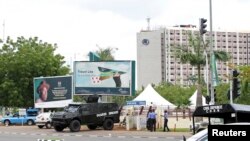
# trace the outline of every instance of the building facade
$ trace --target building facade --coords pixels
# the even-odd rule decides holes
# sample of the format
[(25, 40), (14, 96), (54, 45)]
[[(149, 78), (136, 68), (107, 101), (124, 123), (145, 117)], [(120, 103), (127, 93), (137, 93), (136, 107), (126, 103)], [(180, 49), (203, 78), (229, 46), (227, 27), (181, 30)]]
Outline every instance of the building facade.
[[(195, 34), (199, 34), (198, 29), (193, 27), (171, 27), (167, 28), (163, 28), (156, 30), (148, 30), (137, 33), (137, 89), (142, 89), (140, 88), (145, 87), (149, 84), (152, 83), (157, 85), (162, 82), (169, 82), (173, 84), (178, 84), (183, 86), (187, 86), (193, 83), (193, 79), (197, 73), (197, 68), (194, 67), (188, 64), (182, 64), (179, 58), (176, 58), (171, 49), (177, 46), (183, 46), (187, 47), (189, 45), (188, 38), (189, 33)], [(229, 78), (227, 76), (232, 72), (228, 66), (229, 62), (236, 65), (249, 65), (250, 61), (250, 37), (250, 32), (242, 32), (214, 31), (212, 35), (213, 37), (213, 50), (219, 50), (224, 51), (229, 53), (231, 57), (230, 61), (226, 62), (217, 62), (217, 71), (220, 81), (227, 83), (229, 82)], [(203, 77), (206, 82), (207, 79), (207, 75), (210, 79), (208, 68), (204, 66), (201, 72)], [(209, 32), (205, 34), (204, 39), (207, 40), (209, 39)]]

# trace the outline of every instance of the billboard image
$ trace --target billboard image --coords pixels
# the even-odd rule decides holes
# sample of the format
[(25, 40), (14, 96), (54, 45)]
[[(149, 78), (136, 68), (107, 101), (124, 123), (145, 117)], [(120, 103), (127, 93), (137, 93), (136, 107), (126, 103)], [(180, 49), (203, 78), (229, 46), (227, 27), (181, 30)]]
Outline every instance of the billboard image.
[(132, 88), (132, 62), (130, 61), (123, 61), (101, 62), (93, 62), (78, 61), (74, 62), (74, 78), (75, 94), (84, 95), (90, 94), (107, 95), (131, 95), (132, 91), (131, 86)]
[(34, 78), (34, 98), (35, 108), (51, 108), (64, 107), (68, 105), (68, 104), (72, 102), (72, 76), (57, 76), (55, 77), (40, 77)]

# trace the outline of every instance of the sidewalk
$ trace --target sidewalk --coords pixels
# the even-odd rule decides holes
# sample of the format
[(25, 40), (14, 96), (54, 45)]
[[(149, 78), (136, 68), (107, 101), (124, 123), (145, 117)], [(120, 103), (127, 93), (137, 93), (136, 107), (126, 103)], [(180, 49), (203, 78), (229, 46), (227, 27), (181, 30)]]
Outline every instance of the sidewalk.
[(171, 136), (182, 137), (184, 135), (185, 137), (189, 137), (193, 135), (192, 134), (191, 132), (165, 132), (161, 131), (151, 132), (147, 130), (135, 130), (137, 129), (126, 130), (125, 127), (123, 127), (115, 126), (113, 130), (109, 132), (114, 134), (117, 135), (127, 135), (134, 136), (151, 137), (166, 137)]

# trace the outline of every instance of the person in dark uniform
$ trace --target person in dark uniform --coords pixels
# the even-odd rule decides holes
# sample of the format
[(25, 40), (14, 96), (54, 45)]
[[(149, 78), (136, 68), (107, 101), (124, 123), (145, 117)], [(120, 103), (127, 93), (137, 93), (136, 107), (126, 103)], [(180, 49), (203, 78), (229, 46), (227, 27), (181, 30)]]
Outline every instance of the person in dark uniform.
[(168, 111), (166, 109), (164, 112), (163, 118), (164, 116), (164, 124), (163, 131), (165, 132), (166, 131), (165, 128), (167, 128), (167, 131), (171, 131), (170, 130), (168, 126)]
[(151, 131), (156, 131), (156, 114), (154, 109), (152, 109), (152, 110), (148, 115), (150, 126), (150, 131), (153, 132)]

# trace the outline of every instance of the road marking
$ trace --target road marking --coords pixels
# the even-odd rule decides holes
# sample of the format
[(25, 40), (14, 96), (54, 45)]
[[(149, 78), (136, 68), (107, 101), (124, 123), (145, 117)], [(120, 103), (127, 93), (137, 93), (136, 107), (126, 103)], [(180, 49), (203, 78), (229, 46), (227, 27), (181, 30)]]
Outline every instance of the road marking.
[(71, 136), (68, 134), (63, 134), (63, 136)]
[(81, 137), (83, 135), (77, 134), (75, 136)]
[(89, 137), (99, 137), (96, 135), (89, 135)]
[(139, 136), (131, 136), (134, 138), (142, 138)]
[(149, 137), (147, 138), (154, 139), (159, 137)]
[(125, 138), (127, 136), (116, 136), (119, 138)]
[(129, 136), (131, 135), (119, 136), (110, 134), (102, 135), (95, 134), (90, 135), (84, 134), (66, 134), (68, 133), (64, 134), (44, 133), (28, 133), (28, 132), (26, 133), (22, 132), (20, 133), (16, 132), (0, 131), (0, 134), (5, 134), (22, 135), (28, 135), (37, 136), (35, 135), (40, 136), (71, 136), (84, 137), (82, 136), (97, 138), (104, 138), (102, 137), (108, 138), (112, 138), (110, 137), (115, 138), (142, 138), (157, 139), (157, 138), (159, 139), (163, 139), (172, 140), (179, 139), (179, 137), (170, 137), (158, 136), (160, 137), (152, 136), (154, 137), (150, 136)]

